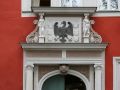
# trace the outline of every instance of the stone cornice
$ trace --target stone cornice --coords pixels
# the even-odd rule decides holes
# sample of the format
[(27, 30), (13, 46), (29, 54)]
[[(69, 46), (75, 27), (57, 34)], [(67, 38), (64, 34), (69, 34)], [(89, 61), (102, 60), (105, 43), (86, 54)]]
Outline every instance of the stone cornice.
[(96, 12), (97, 7), (32, 7), (32, 11), (35, 13), (45, 13), (46, 15), (50, 15), (61, 14), (66, 15), (64, 14), (70, 15), (68, 14), (72, 15), (74, 14), (74, 15), (78, 14), (79, 16), (79, 14), (90, 13), (92, 14)]
[(62, 43), (21, 43), (22, 48), (25, 50), (84, 50), (85, 51), (90, 50), (91, 51), (98, 50), (102, 51), (105, 50), (106, 46), (107, 48), (108, 43), (64, 43), (66, 44)]

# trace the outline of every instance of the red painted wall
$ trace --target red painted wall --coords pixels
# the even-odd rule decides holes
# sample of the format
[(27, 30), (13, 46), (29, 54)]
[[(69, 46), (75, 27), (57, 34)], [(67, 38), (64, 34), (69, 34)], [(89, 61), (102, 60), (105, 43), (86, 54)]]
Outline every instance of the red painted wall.
[(29, 33), (33, 30), (34, 26), (32, 22), (33, 22), (33, 18), (22, 18), (21, 15), (21, 9), (20, 11), (21, 5), (21, 0), (8, 0), (10, 1), (4, 0), (0, 0), (0, 90), (22, 90), (22, 65), (23, 61), (22, 57), (22, 49), (20, 45), (20, 42), (24, 42), (27, 35)]
[(112, 66), (113, 62), (113, 56), (120, 56), (120, 17), (103, 17), (99, 18), (94, 18), (95, 22), (96, 22), (94, 26), (94, 29), (102, 36), (103, 40), (103, 42), (108, 42), (109, 44), (106, 50), (106, 90), (113, 90), (113, 64)]
[[(0, 5), (0, 90), (22, 90), (22, 68), (23, 62), (22, 57), (22, 49), (20, 45), (20, 42), (25, 42), (25, 38), (34, 28), (33, 22), (34, 18), (22, 18), (20, 9), (21, 7), (21, 0), (11, 0), (7, 1), (5, 0), (1, 0)], [(105, 42), (109, 42), (109, 45), (106, 51), (106, 90), (112, 90), (113, 86), (112, 80), (112, 67), (113, 69), (112, 62), (112, 57), (115, 56), (120, 56), (120, 49), (119, 51), (120, 43), (120, 21), (120, 17), (103, 17), (96, 18), (98, 17), (92, 19), (96, 20), (94, 21), (96, 22), (93, 28), (103, 37), (103, 41)]]

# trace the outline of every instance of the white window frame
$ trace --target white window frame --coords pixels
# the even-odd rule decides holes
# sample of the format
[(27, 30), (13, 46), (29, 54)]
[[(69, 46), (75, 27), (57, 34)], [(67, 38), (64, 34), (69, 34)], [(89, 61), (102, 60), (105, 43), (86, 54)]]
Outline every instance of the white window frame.
[(33, 13), (31, 13), (31, 4), (32, 0), (21, 0), (21, 17), (35, 17), (35, 14)]
[(113, 90), (119, 90), (118, 87), (118, 83), (119, 85), (118, 80), (118, 75), (119, 77), (118, 72), (118, 68), (120, 67), (118, 67), (120, 64), (120, 57), (113, 57)]

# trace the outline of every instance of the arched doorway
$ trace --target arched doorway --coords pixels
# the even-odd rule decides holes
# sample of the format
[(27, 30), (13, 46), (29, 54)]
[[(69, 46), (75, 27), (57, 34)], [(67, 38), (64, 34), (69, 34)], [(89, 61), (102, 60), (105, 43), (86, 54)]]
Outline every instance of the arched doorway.
[(79, 78), (75, 76), (69, 74), (67, 75), (62, 75), (58, 74), (58, 75), (53, 76), (47, 79), (44, 83), (42, 87), (42, 90), (86, 90), (86, 86), (82, 79)]

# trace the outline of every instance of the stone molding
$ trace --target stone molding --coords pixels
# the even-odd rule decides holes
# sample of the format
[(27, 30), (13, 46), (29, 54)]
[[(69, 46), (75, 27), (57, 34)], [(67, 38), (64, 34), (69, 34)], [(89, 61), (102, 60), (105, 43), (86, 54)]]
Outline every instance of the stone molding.
[(90, 13), (91, 14), (95, 12), (97, 8), (98, 7), (32, 7), (32, 11), (35, 13), (45, 13), (45, 15), (50, 15), (61, 14), (59, 15), (63, 14), (72, 15), (76, 15), (76, 14), (80, 15), (84, 13)]
[(105, 50), (106, 46), (107, 48), (108, 43), (68, 43), (64, 44), (60, 43), (21, 43), (22, 48), (26, 50), (63, 50), (61, 49), (70, 50)]

